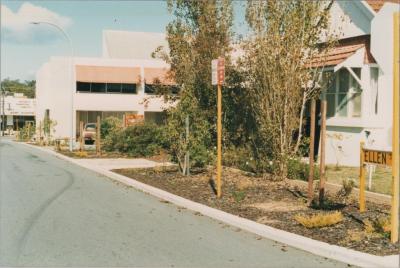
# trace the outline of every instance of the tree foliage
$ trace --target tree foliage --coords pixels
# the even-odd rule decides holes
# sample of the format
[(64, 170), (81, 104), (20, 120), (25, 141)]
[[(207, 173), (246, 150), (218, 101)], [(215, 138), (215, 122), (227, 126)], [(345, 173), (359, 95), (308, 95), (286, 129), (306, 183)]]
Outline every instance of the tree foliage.
[(4, 90), (9, 92), (12, 93), (22, 93), (29, 98), (34, 98), (35, 96), (35, 89), (36, 81), (34, 80), (26, 80), (22, 82), (18, 79), (12, 80), (8, 78), (2, 80), (1, 85)]
[[(178, 163), (182, 164), (185, 153), (189, 149), (192, 156), (191, 160), (193, 165), (203, 166), (213, 160), (216, 128), (216, 89), (211, 84), (211, 60), (224, 55), (228, 71), (231, 67), (230, 58), (232, 31), (232, 6), (231, 1), (227, 0), (197, 1), (177, 0), (168, 0), (169, 11), (174, 15), (174, 19), (167, 27), (167, 39), (169, 46), (169, 54), (158, 53), (171, 65), (170, 71), (180, 89), (179, 103), (168, 112), (168, 125), (171, 144), (171, 151)], [(185, 119), (188, 115), (190, 123), (190, 135), (189, 142), (186, 141), (185, 132)]]
[(319, 94), (318, 88), (319, 72), (311, 68), (310, 59), (327, 52), (329, 45), (321, 45), (321, 39), (325, 39), (327, 44), (332, 43), (332, 37), (328, 31), (329, 21), (329, 10), (333, 1), (316, 1), (268, 0), (266, 1), (248, 1), (246, 12), (246, 19), (252, 31), (250, 39), (245, 42), (243, 47), (245, 56), (243, 61), (249, 93), (251, 109), (256, 119), (258, 140), (262, 148), (270, 148), (265, 154), (270, 154), (274, 164), (278, 166), (277, 172), (282, 178), (286, 177), (288, 160), (296, 154), (296, 137), (299, 128), (302, 124), (301, 117), (306, 101), (313, 96)]

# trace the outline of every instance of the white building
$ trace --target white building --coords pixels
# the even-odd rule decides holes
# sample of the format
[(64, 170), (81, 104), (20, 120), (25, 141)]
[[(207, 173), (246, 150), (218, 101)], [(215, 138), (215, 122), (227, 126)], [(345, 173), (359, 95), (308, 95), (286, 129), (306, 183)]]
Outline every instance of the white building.
[[(55, 137), (70, 137), (72, 125), (76, 136), (80, 121), (86, 123), (95, 122), (98, 115), (102, 117), (114, 116), (122, 118), (124, 114), (137, 114), (144, 115), (145, 120), (159, 121), (163, 115), (163, 111), (171, 105), (164, 102), (163, 98), (155, 96), (151, 84), (160, 83), (164, 85), (173, 86), (174, 82), (167, 78), (168, 66), (165, 62), (151, 58), (151, 54), (158, 46), (166, 46), (165, 35), (154, 33), (146, 33), (115, 31), (103, 31), (103, 57), (95, 58), (88, 58), (74, 57), (71, 65), (71, 57), (53, 57), (38, 70), (36, 78), (36, 94), (37, 102), (36, 117), (38, 122), (47, 116), (55, 122)], [(71, 93), (73, 98), (73, 121), (71, 125)]]
[(35, 120), (36, 100), (32, 98), (28, 98), (21, 93), (14, 93), (13, 95), (1, 96), (0, 101), (0, 111), (1, 115), (0, 118), (0, 122), (1, 130), (17, 130), (23, 128), (26, 124), (31, 123), (33, 127), (33, 125)]
[(331, 86), (327, 89), (326, 94), (328, 108), (327, 118), (326, 163), (331, 164), (337, 164), (347, 166), (359, 166), (359, 158), (360, 142), (364, 141), (368, 148), (390, 151), (392, 142), (392, 122), (393, 106), (392, 102), (393, 78), (393, 13), (400, 10), (399, 0), (387, 1), (380, 0), (364, 1), (356, 0), (354, 1), (335, 1), (331, 10), (331, 15), (333, 22), (333, 27), (341, 32), (339, 43), (335, 49), (328, 55), (325, 70), (334, 73), (334, 80)]

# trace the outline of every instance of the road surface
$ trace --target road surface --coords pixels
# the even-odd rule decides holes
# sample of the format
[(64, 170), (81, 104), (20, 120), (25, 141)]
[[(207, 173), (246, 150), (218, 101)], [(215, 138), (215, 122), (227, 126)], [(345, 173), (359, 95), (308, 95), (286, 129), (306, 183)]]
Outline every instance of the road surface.
[(319, 257), (267, 239), (257, 239), (256, 235), (231, 227), (209, 218), (161, 201), (156, 198), (113, 181), (107, 178), (43, 152), (3, 138), (0, 144), (1, 161), (0, 202), (0, 266), (90, 266), (169, 267), (346, 267), (345, 264)]

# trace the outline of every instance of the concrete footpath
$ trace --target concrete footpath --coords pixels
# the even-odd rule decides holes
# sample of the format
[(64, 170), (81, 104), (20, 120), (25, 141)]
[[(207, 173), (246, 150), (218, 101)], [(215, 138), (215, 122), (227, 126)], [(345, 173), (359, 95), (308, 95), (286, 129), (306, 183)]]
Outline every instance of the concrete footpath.
[(1, 168), (0, 193), (0, 266), (42, 266), (53, 267), (57, 266), (146, 267), (347, 267), (345, 263), (331, 260), (279, 243), (239, 229), (181, 207), (161, 201), (157, 198), (115, 181), (74, 163), (61, 159), (53, 154), (40, 149), (2, 139), (0, 143)]

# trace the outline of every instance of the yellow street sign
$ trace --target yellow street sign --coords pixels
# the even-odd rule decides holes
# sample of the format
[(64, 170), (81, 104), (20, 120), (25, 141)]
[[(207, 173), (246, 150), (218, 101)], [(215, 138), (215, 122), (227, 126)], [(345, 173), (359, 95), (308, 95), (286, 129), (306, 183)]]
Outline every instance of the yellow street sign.
[(364, 163), (376, 164), (378, 165), (391, 166), (392, 164), (392, 152), (382, 151), (375, 150), (363, 149), (364, 159)]

